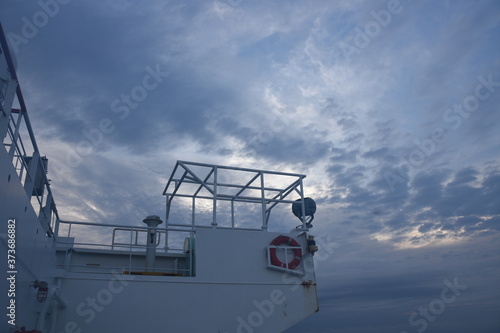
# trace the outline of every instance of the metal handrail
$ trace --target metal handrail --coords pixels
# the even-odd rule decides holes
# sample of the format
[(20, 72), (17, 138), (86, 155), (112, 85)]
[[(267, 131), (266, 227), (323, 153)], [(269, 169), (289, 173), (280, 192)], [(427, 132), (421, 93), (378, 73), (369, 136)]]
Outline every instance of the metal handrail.
[[(12, 86), (13, 92), (21, 109), (15, 109), (10, 105), (2, 105), (2, 112), (4, 116), (8, 116), (7, 132), (3, 140), (4, 145), (10, 153), (11, 158), (18, 175), (26, 190), (29, 197), (35, 197), (39, 207), (38, 211), (35, 210), (43, 227), (47, 230), (47, 236), (53, 237), (52, 227), (50, 221), (53, 214), (58, 221), (59, 215), (52, 194), (50, 186), (34, 134), (28, 115), (28, 113), (19, 82), (13, 60), (2, 25), (0, 24), (0, 44), (10, 76), (9, 82)], [(28, 138), (33, 150), (32, 157), (36, 157), (31, 161), (37, 167), (33, 167), (35, 174), (29, 170), (29, 167), (24, 159), (28, 156), (20, 128), (24, 125), (28, 133)], [(40, 194), (34, 186), (36, 174), (39, 169), (42, 177), (43, 190)], [(44, 207), (44, 198), (48, 204)], [(17, 119), (13, 118), (16, 113), (18, 115)], [(11, 141), (5, 143), (5, 138)], [(26, 188), (26, 183), (29, 187), (33, 186), (32, 188)], [(47, 227), (43, 224), (47, 222)]]
[[(115, 246), (126, 245), (124, 246), (128, 246), (131, 244), (127, 243), (123, 243), (117, 242), (115, 241), (116, 231), (130, 231), (131, 233), (135, 233), (135, 239), (132, 245), (132, 246), (141, 248), (142, 247), (146, 248), (146, 247), (145, 243), (144, 245), (138, 244), (138, 238), (139, 232), (146, 233), (147, 235), (147, 230), (142, 230), (127, 228), (119, 227), (113, 228), (112, 241), (111, 247), (113, 250)], [(167, 231), (159, 229), (161, 230), (157, 230), (156, 244), (154, 245), (158, 246), (160, 244), (161, 238), (161, 234), (162, 234), (166, 235)]]
[[(66, 250), (66, 255), (69, 259), (73, 251), (68, 251), (71, 249), (94, 250), (104, 249), (111, 251), (110, 254), (124, 254), (129, 256), (129, 263), (127, 268), (129, 271), (133, 269), (144, 269), (144, 267), (136, 267), (132, 266), (132, 256), (139, 255), (143, 255), (146, 253), (147, 243), (141, 244), (139, 241), (139, 233), (145, 233), (151, 230), (147, 227), (116, 224), (103, 224), (90, 222), (70, 221), (60, 220), (59, 225), (68, 225), (68, 229), (64, 239), (60, 234), (56, 242), (64, 247), (59, 250)], [(186, 272), (188, 276), (193, 276), (194, 272), (193, 260), (195, 256), (191, 248), (187, 250), (167, 247), (167, 238), (170, 231), (189, 233), (189, 238), (194, 240), (195, 228), (181, 228), (170, 227), (166, 228), (160, 228), (156, 229), (157, 234), (165, 234), (165, 250), (162, 254), (170, 254), (188, 259), (189, 261), (189, 267), (185, 268), (175, 268), (174, 271)], [(111, 240), (103, 241), (97, 240), (93, 242), (76, 242), (72, 233), (79, 234), (72, 227), (77, 225), (87, 227), (113, 228), (111, 235)], [(117, 241), (117, 231), (125, 231), (130, 232), (131, 237), (129, 243), (124, 243)], [(155, 268), (155, 272), (172, 271), (172, 269), (165, 269), (166, 268)], [(160, 245), (163, 240), (157, 236), (156, 246)], [(102, 268), (106, 266), (84, 266), (88, 268)], [(66, 269), (70, 266), (65, 264)]]

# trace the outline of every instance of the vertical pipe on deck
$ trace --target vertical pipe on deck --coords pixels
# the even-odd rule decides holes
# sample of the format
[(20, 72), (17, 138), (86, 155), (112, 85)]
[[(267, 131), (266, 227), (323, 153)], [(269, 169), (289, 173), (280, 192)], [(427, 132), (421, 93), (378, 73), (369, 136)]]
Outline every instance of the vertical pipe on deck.
[(154, 271), (155, 264), (156, 250), (156, 246), (157, 228), (159, 224), (164, 222), (158, 217), (160, 216), (152, 215), (147, 217), (142, 221), (148, 226), (148, 230), (146, 250), (146, 271)]

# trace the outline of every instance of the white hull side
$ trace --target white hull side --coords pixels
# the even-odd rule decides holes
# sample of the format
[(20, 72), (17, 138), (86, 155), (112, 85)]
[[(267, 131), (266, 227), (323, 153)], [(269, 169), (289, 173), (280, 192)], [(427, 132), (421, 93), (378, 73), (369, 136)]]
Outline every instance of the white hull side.
[[(65, 272), (60, 293), (69, 306), (59, 313), (57, 332), (65, 332), (73, 329), (77, 332), (128, 332), (246, 332), (281, 332), (317, 311), (317, 299), (314, 273), (301, 276), (267, 268), (266, 246), (280, 234), (268, 232), (209, 229), (198, 229), (196, 236), (196, 277), (125, 276), (118, 270), (113, 274), (101, 274)], [(312, 272), (312, 255), (305, 255), (303, 261)], [(309, 280), (313, 284), (301, 285)], [(77, 255), (71, 259), (77, 261)]]
[[(45, 281), (52, 285), (56, 262), (56, 258), (53, 243), (53, 238), (49, 238), (45, 235), (26, 193), (10, 160), (4, 148), (0, 148), (0, 201), (2, 209), (0, 209), (0, 245), (2, 257), (0, 261), (0, 267), (2, 274), (0, 305), (2, 309), (6, 309), (10, 298), (7, 297), (9, 286), (5, 279), (12, 274), (8, 274), (7, 259), (7, 227), (9, 219), (16, 219), (15, 267), (16, 287), (15, 293), (16, 311), (16, 323), (28, 327), (35, 327), (37, 318), (36, 313), (42, 311), (43, 305), (36, 301), (37, 290), (33, 288), (32, 284), (35, 280)], [(6, 320), (2, 320), (0, 326), (0, 332), (8, 332), (13, 326), (8, 324)], [(2, 312), (2, 318), (7, 319), (6, 315)]]

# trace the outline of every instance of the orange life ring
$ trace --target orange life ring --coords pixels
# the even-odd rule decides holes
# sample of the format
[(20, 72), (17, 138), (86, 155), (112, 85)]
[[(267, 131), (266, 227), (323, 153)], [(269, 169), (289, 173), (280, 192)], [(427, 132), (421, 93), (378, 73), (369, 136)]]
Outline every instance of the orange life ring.
[[(276, 253), (277, 247), (270, 247), (270, 255), (271, 263), (275, 266), (291, 269), (295, 269), (300, 263), (302, 258), (302, 252), (300, 248), (293, 249), (294, 255), (294, 259), (288, 263), (284, 263), (279, 260)], [(270, 244), (274, 246), (278, 246), (282, 244), (286, 244), (290, 246), (295, 246), (300, 247), (299, 243), (294, 239), (288, 236), (280, 235), (274, 239)]]

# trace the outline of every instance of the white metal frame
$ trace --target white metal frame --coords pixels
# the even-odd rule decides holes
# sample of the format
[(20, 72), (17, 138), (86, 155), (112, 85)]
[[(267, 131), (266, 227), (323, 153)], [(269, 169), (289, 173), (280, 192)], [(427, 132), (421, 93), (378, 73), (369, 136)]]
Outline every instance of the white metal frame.
[[(213, 216), (211, 228), (225, 228), (217, 225), (217, 201), (231, 201), (231, 229), (248, 230), (249, 228), (237, 228), (235, 224), (235, 215), (234, 202), (240, 202), (252, 203), (261, 206), (261, 221), (260, 228), (250, 228), (252, 230), (267, 230), (271, 211), (277, 204), (282, 203), (292, 204), (297, 202), (287, 198), (292, 193), (298, 193), (302, 207), (302, 225), (300, 230), (308, 230), (306, 221), (303, 185), (303, 180), (306, 176), (302, 174), (298, 174), (228, 166), (182, 161), (177, 161), (163, 193), (166, 197), (166, 226), (193, 227), (208, 227), (204, 225), (197, 225), (195, 219), (196, 199), (206, 199), (213, 200)], [(191, 214), (191, 223), (173, 223), (169, 220), (172, 202), (175, 197), (192, 198)], [(266, 177), (281, 177), (285, 180), (290, 178), (294, 181), (283, 187), (270, 187), (266, 185)], [(219, 178), (220, 170), (238, 172), (238, 179), (221, 182)], [(231, 195), (226, 192), (231, 189), (237, 191)], [(251, 191), (260, 195), (246, 194)], [(187, 186), (189, 191), (181, 191), (186, 188)]]

